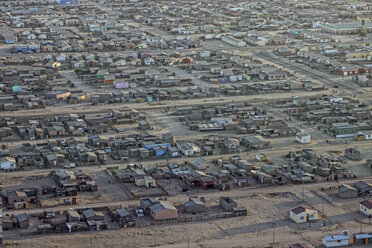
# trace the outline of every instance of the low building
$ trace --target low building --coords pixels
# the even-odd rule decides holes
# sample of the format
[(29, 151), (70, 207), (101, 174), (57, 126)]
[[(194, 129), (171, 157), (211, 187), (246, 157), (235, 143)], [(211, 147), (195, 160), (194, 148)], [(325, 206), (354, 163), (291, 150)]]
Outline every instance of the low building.
[(372, 216), (372, 200), (362, 200), (364, 201), (360, 202), (360, 212), (364, 214), (369, 217), (370, 216)]
[(355, 188), (351, 186), (346, 184), (342, 184), (338, 191), (338, 196), (341, 198), (351, 198), (358, 197), (358, 190)]
[(220, 197), (219, 199), (219, 203), (221, 208), (226, 211), (233, 211), (233, 208), (237, 207), (237, 203), (229, 197)]
[(135, 224), (135, 220), (134, 218), (126, 208), (116, 209), (116, 215), (120, 226), (131, 226)]
[(81, 220), (81, 216), (80, 215), (77, 211), (73, 210), (67, 210), (66, 215), (68, 223), (69, 222), (79, 222)]
[(311, 135), (304, 132), (300, 132), (302, 133), (296, 134), (296, 141), (302, 144), (307, 144), (311, 143)]
[(344, 234), (338, 235), (324, 236), (322, 240), (322, 242), (323, 246), (328, 247), (335, 247), (348, 246), (349, 244), (350, 236), (346, 233)]
[(185, 203), (184, 207), (184, 211), (187, 213), (192, 213), (192, 214), (204, 212), (206, 211), (205, 203), (200, 199), (195, 197), (191, 197), (188, 202)]
[[(345, 23), (331, 23), (321, 24), (321, 30), (324, 32), (334, 34), (358, 34), (360, 31), (362, 27), (362, 23), (360, 22), (347, 22)], [(367, 21), (366, 23), (365, 21), (365, 30), (368, 32), (372, 32), (372, 23), (371, 21)]]
[(354, 148), (349, 148), (344, 150), (346, 151), (344, 152), (345, 156), (346, 157), (352, 160), (356, 160), (357, 161), (361, 160), (361, 152)]
[(238, 47), (242, 47), (246, 46), (246, 42), (243, 41), (235, 38), (231, 36), (225, 35), (223, 36), (221, 36), (221, 40), (231, 45)]
[(355, 183), (354, 182), (354, 186), (358, 191), (358, 195), (367, 195), (371, 193), (372, 191), (372, 184), (364, 182), (365, 181), (359, 181)]
[(149, 123), (145, 120), (140, 120), (139, 123), (139, 129), (142, 130), (148, 130), (150, 127)]
[(372, 233), (362, 233), (358, 234), (354, 234), (354, 244), (359, 245), (363, 244), (367, 244), (372, 245)]
[(3, 170), (15, 170), (16, 168), (16, 162), (15, 158), (11, 157), (4, 157), (0, 159), (0, 169)]
[(297, 207), (290, 210), (290, 218), (297, 223), (303, 223), (316, 220), (318, 219), (318, 212), (314, 209), (308, 206), (301, 205)]
[(205, 170), (207, 168), (207, 164), (205, 160), (201, 158), (196, 158), (194, 161), (194, 165), (196, 169), (201, 170)]
[(30, 227), (29, 226), (29, 215), (28, 217), (27, 213), (21, 213), (16, 215), (16, 221), (17, 221), (16, 223), (18, 228), (22, 229)]
[(160, 201), (149, 207), (150, 215), (156, 220), (162, 220), (173, 219), (178, 218), (178, 210), (168, 201)]
[(183, 155), (188, 156), (192, 156), (194, 155), (194, 151), (193, 147), (186, 142), (184, 141), (177, 141), (176, 144), (177, 148)]

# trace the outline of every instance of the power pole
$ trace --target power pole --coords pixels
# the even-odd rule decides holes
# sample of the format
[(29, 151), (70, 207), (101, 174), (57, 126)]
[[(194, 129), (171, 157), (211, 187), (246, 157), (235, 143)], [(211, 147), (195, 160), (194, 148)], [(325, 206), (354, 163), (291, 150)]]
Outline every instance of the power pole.
[(156, 224), (156, 220), (155, 222), (155, 238), (154, 236), (155, 240), (155, 247), (157, 244), (157, 239), (156, 241), (157, 237), (157, 233)]
[(273, 229), (272, 236), (273, 234), (272, 239), (272, 243), (274, 246), (275, 240), (275, 226), (273, 226)]
[(190, 233), (188, 227), (187, 230), (188, 238), (187, 243), (187, 247), (190, 248)]
[(362, 223), (360, 223), (360, 233), (362, 233)]
[(302, 201), (304, 201), (304, 186), (302, 186)]

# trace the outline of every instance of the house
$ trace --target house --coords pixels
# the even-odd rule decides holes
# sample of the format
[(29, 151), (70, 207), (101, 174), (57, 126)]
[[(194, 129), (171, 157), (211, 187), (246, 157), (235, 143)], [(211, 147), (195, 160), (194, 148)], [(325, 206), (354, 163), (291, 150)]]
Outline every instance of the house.
[(290, 210), (290, 218), (297, 223), (302, 223), (307, 222), (318, 219), (318, 212), (314, 209), (308, 206), (301, 205), (297, 207)]
[(296, 134), (296, 141), (302, 144), (306, 144), (311, 143), (311, 135), (304, 132), (303, 132)]
[(16, 168), (16, 162), (15, 158), (11, 157), (4, 157), (0, 159), (0, 169), (3, 170), (15, 170)]
[(206, 211), (205, 202), (204, 202), (200, 199), (196, 197), (190, 197), (188, 203), (187, 201), (184, 205), (184, 211), (187, 213), (192, 213), (192, 214), (204, 212)]
[(24, 208), (26, 205), (30, 200), (26, 193), (24, 191), (18, 190), (10, 190), (12, 191), (8, 191), (6, 197), (8, 206), (15, 206), (15, 204), (22, 203), (24, 204)]
[(81, 221), (81, 217), (79, 213), (77, 211), (73, 210), (67, 210), (66, 214), (67, 218), (67, 221), (70, 222), (79, 222)]
[(249, 148), (256, 149), (260, 149), (267, 148), (271, 146), (271, 142), (266, 140), (262, 137), (258, 136), (245, 136), (244, 138), (243, 136), (242, 143), (243, 145), (248, 147)]
[(207, 164), (205, 160), (201, 158), (196, 158), (194, 161), (194, 165), (196, 169), (201, 170), (205, 170), (207, 168)]
[(349, 244), (350, 236), (349, 236), (346, 231), (344, 234), (338, 235), (324, 236), (322, 240), (322, 242), (323, 246), (328, 247), (335, 247), (348, 246)]
[(359, 181), (355, 183), (354, 182), (354, 186), (358, 191), (358, 195), (367, 195), (371, 193), (372, 191), (372, 184), (367, 183), (363, 181)]
[(361, 152), (354, 148), (347, 148), (349, 149), (345, 149), (344, 153), (345, 157), (349, 158), (349, 159), (358, 161), (361, 160)]
[(29, 215), (28, 217), (27, 213), (21, 213), (16, 215), (16, 223), (17, 227), (21, 229), (28, 228), (29, 226)]
[(160, 201), (149, 207), (150, 215), (156, 220), (162, 220), (173, 219), (178, 218), (178, 210), (168, 201)]
[(84, 218), (84, 220), (88, 221), (92, 220), (96, 221), (100, 221), (104, 220), (104, 215), (102, 213), (96, 212), (92, 209), (89, 209), (82, 211), (82, 214)]
[(202, 187), (204, 190), (211, 189), (217, 189), (218, 187), (218, 181), (216, 177), (212, 176), (204, 176), (200, 179), (200, 183)]
[(141, 120), (137, 123), (139, 124), (139, 129), (142, 130), (148, 130), (150, 127), (149, 123), (145, 120)]
[(116, 215), (118, 219), (119, 225), (122, 226), (131, 226), (135, 224), (135, 220), (128, 210), (125, 208), (121, 208), (116, 210)]
[(229, 197), (222, 197), (222, 195), (219, 199), (219, 204), (221, 208), (225, 211), (232, 211), (234, 210), (232, 209), (237, 207), (237, 203), (234, 201)]
[(192, 156), (194, 155), (194, 151), (193, 147), (186, 142), (184, 141), (177, 141), (176, 144), (177, 148), (180, 152), (186, 156)]
[(223, 35), (225, 36), (221, 36), (221, 40), (231, 45), (238, 47), (242, 47), (246, 46), (246, 42), (243, 41), (235, 38), (231, 36), (227, 35)]
[(370, 216), (372, 216), (372, 200), (362, 200), (364, 201), (360, 202), (360, 212), (364, 214), (369, 217)]
[(346, 184), (342, 184), (339, 189), (338, 192), (338, 196), (341, 198), (351, 198), (358, 197), (358, 190), (355, 188), (351, 186)]

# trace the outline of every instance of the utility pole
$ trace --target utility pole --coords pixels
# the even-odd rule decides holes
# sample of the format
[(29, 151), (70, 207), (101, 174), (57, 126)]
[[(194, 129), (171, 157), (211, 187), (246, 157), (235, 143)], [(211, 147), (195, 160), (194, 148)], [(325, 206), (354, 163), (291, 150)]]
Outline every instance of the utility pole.
[(187, 227), (187, 232), (188, 238), (187, 243), (187, 247), (190, 248), (190, 233), (188, 228)]
[(156, 224), (156, 220), (155, 222), (155, 238), (154, 236), (155, 240), (155, 247), (157, 244), (157, 239), (156, 241), (157, 237), (157, 233)]
[(302, 201), (304, 201), (304, 186), (302, 186)]
[(324, 217), (325, 215), (325, 201), (323, 198), (322, 210)]
[(362, 223), (360, 223), (360, 233), (362, 233)]
[(275, 240), (275, 226), (273, 226), (273, 229), (272, 236), (273, 234), (272, 239), (272, 243), (274, 246)]

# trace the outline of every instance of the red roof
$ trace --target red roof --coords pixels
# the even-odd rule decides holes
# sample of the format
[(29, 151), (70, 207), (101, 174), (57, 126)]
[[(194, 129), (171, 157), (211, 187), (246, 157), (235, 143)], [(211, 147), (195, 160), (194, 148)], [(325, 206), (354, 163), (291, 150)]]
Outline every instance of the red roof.
[(365, 200), (361, 202), (360, 203), (360, 204), (369, 209), (372, 209), (372, 200)]

